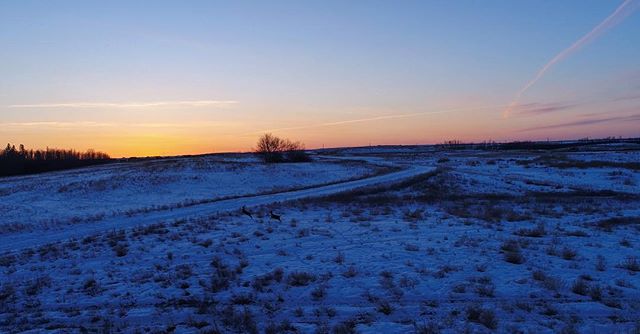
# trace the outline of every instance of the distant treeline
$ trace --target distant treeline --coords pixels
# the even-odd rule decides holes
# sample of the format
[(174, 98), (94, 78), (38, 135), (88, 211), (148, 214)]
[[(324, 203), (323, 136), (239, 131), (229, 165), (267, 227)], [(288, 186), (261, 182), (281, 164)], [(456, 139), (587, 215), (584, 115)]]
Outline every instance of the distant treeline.
[(17, 149), (15, 145), (7, 144), (6, 148), (0, 152), (0, 176), (21, 175), (74, 168), (110, 162), (111, 160), (108, 154), (91, 150), (80, 152), (74, 150), (52, 149), (41, 150), (25, 149), (24, 145), (20, 145)]
[(598, 144), (614, 144), (629, 143), (640, 144), (640, 138), (611, 138), (593, 139), (582, 139), (571, 141), (520, 141), (500, 143), (492, 141), (490, 141), (479, 143), (463, 143), (457, 140), (450, 140), (438, 145), (440, 148), (452, 150), (467, 149), (498, 150), (547, 150), (566, 149), (577, 148), (582, 146)]

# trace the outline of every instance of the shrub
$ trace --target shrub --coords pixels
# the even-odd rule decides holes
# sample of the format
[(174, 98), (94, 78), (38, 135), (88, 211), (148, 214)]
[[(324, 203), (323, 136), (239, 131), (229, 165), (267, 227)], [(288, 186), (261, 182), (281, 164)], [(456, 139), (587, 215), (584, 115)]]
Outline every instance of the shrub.
[(313, 289), (311, 293), (312, 299), (317, 301), (323, 299), (326, 295), (326, 290), (324, 286), (322, 285), (320, 285)]
[(334, 334), (353, 334), (357, 333), (356, 326), (357, 325), (355, 321), (351, 320), (347, 320), (338, 324), (333, 327), (332, 332)]
[(284, 320), (278, 325), (277, 325), (273, 323), (269, 324), (265, 329), (265, 334), (271, 334), (292, 333), (297, 333), (298, 331), (288, 320)]
[(518, 244), (517, 240), (511, 239), (506, 241), (501, 245), (501, 250), (507, 252), (515, 252), (520, 250), (519, 244)]
[(476, 292), (479, 296), (484, 297), (494, 297), (495, 290), (495, 286), (492, 284), (482, 284), (476, 287)]
[(254, 279), (251, 285), (256, 290), (262, 292), (264, 291), (264, 288), (270, 285), (272, 281), (281, 282), (283, 276), (283, 272), (282, 268), (276, 268), (271, 272), (255, 278)]
[(623, 279), (616, 279), (615, 282), (616, 285), (622, 287), (631, 288), (635, 287), (627, 280)]
[(83, 290), (86, 294), (91, 296), (95, 296), (99, 293), (100, 289), (98, 282), (93, 278), (89, 278), (91, 279), (87, 279), (83, 285)]
[(517, 251), (509, 252), (505, 252), (505, 261), (514, 264), (520, 264), (524, 263), (524, 258), (519, 250)]
[(598, 255), (596, 259), (596, 262), (595, 269), (599, 271), (604, 271), (606, 268), (606, 264), (605, 259), (602, 255)]
[(569, 231), (565, 234), (568, 236), (581, 237), (586, 237), (590, 236), (584, 231), (580, 230), (574, 230), (573, 231)]
[(236, 278), (238, 273), (227, 265), (222, 262), (220, 258), (216, 257), (212, 260), (211, 265), (214, 267), (215, 271), (211, 279), (211, 283), (210, 287), (213, 292), (218, 292), (227, 289), (229, 286), (231, 281), (234, 281)]
[(462, 283), (458, 284), (457, 283), (454, 287), (453, 285), (452, 291), (456, 293), (465, 293), (466, 291), (466, 285)]
[(429, 324), (418, 325), (414, 324), (414, 332), (417, 334), (438, 334), (441, 332), (438, 326), (434, 323), (427, 323)]
[(404, 220), (411, 222), (415, 222), (420, 220), (424, 218), (424, 210), (419, 208), (416, 209), (412, 211), (408, 209), (404, 212), (404, 217), (403, 215)]
[(117, 245), (113, 247), (113, 249), (115, 252), (117, 257), (123, 257), (127, 255), (128, 253), (128, 245), (125, 243), (118, 243)]
[(284, 274), (284, 272), (282, 268), (277, 268), (272, 271), (273, 276), (273, 279), (277, 282), (281, 282)]
[(404, 275), (400, 278), (399, 282), (399, 286), (403, 288), (416, 288), (414, 287), (418, 284), (418, 280), (414, 278), (409, 277), (405, 275)]
[(563, 288), (564, 284), (562, 280), (556, 277), (546, 276), (548, 277), (545, 277), (542, 283), (545, 288), (549, 290), (556, 291), (556, 292)]
[(494, 311), (490, 309), (485, 309), (480, 306), (474, 305), (476, 306), (470, 306), (467, 310), (467, 320), (484, 325), (486, 328), (494, 330), (498, 327), (498, 320), (496, 316)]
[(630, 241), (626, 238), (623, 238), (620, 242), (621, 245), (625, 247), (630, 247), (632, 246)]
[(301, 144), (296, 143), (296, 145), (300, 145), (297, 148), (289, 150), (284, 153), (285, 159), (288, 162), (298, 163), (301, 162), (308, 162), (312, 161), (311, 157), (304, 151), (304, 146)]
[(0, 266), (7, 267), (8, 267), (12, 265), (16, 262), (16, 258), (15, 256), (10, 254), (5, 254), (7, 255), (0, 256)]
[(357, 276), (358, 273), (355, 267), (354, 266), (350, 266), (346, 271), (341, 274), (346, 278), (352, 278), (356, 276)]
[(232, 305), (228, 305), (222, 312), (222, 323), (229, 328), (230, 328), (237, 332), (255, 334), (259, 333), (257, 325), (252, 313), (246, 308), (241, 312), (237, 312)]
[(199, 245), (205, 248), (207, 248), (213, 244), (213, 240), (211, 239), (208, 239), (204, 240), (200, 242), (199, 241)]
[(597, 222), (595, 225), (602, 229), (609, 232), (613, 230), (613, 228), (626, 225), (632, 225), (632, 224), (636, 225), (640, 224), (640, 217), (613, 217)]
[(537, 238), (541, 237), (545, 235), (545, 229), (544, 224), (540, 223), (534, 228), (529, 229), (525, 228), (520, 229), (515, 232), (516, 235), (528, 237), (533, 237)]
[(246, 305), (253, 304), (254, 302), (254, 296), (250, 294), (238, 294), (240, 295), (235, 295), (231, 297), (231, 302), (236, 305)]
[(571, 260), (575, 258), (577, 254), (578, 253), (574, 250), (567, 247), (564, 247), (562, 251), (562, 257), (566, 260)]
[(291, 286), (305, 286), (316, 280), (316, 276), (310, 273), (304, 272), (292, 272), (294, 273), (290, 273), (287, 277), (287, 284)]
[(190, 278), (192, 275), (192, 269), (190, 265), (186, 264), (182, 264), (177, 266), (176, 266), (175, 270), (176, 274), (176, 277), (183, 280)]
[(572, 287), (572, 292), (573, 292), (580, 295), (587, 295), (589, 291), (589, 286), (585, 281), (584, 279), (580, 278), (578, 278), (574, 283)]
[(546, 279), (546, 275), (543, 271), (539, 270), (537, 270), (532, 273), (532, 278), (535, 280), (539, 281), (543, 281)]
[(393, 311), (394, 309), (392, 305), (387, 301), (386, 300), (379, 303), (378, 302), (377, 308), (378, 312), (382, 313), (386, 315), (390, 315)]
[(25, 292), (27, 295), (33, 296), (39, 294), (42, 289), (46, 287), (50, 287), (52, 282), (50, 277), (46, 276), (44, 276), (35, 279), (29, 282), (26, 287)]
[(625, 261), (623, 261), (620, 265), (620, 267), (626, 269), (630, 271), (636, 272), (640, 271), (640, 261), (639, 263), (637, 257), (633, 256), (628, 256)]
[(600, 301), (602, 298), (602, 289), (599, 285), (595, 284), (596, 285), (591, 286), (589, 292), (590, 297), (594, 300), (596, 301)]
[(405, 246), (405, 250), (408, 251), (415, 252), (419, 251), (419, 246), (418, 246), (414, 244), (406, 244)]
[(0, 305), (2, 305), (6, 302), (10, 302), (11, 300), (15, 298), (15, 294), (16, 292), (14, 287), (10, 284), (3, 284), (1, 289), (0, 287)]

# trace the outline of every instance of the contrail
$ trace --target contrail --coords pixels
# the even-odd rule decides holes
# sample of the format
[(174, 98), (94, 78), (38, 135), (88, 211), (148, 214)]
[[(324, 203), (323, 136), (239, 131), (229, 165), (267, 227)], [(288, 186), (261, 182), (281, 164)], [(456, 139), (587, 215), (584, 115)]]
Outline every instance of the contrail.
[(616, 10), (590, 31), (567, 48), (562, 51), (554, 57), (540, 69), (532, 79), (519, 91), (518, 91), (513, 100), (505, 110), (503, 114), (505, 118), (509, 117), (512, 111), (517, 105), (522, 95), (538, 81), (554, 65), (587, 44), (591, 42), (608, 30), (621, 22), (635, 10), (637, 9), (640, 2), (633, 0), (625, 0)]
[(300, 126), (269, 129), (260, 130), (242, 134), (244, 136), (259, 134), (267, 132), (271, 132), (293, 130), (297, 130), (313, 128), (334, 126), (354, 123), (358, 123), (382, 120), (414, 117), (428, 115), (467, 111), (504, 108), (506, 105), (498, 105), (496, 106), (486, 106), (465, 108), (445, 109), (446, 110), (430, 111), (402, 114), (388, 115), (366, 118), (348, 120), (313, 124)]
[(26, 104), (17, 104), (7, 106), (10, 108), (145, 108), (152, 107), (175, 106), (198, 107), (228, 105), (237, 103), (237, 101), (229, 100), (189, 100), (185, 101), (165, 101), (143, 102), (124, 102), (116, 103), (94, 102), (81, 102), (59, 103)]

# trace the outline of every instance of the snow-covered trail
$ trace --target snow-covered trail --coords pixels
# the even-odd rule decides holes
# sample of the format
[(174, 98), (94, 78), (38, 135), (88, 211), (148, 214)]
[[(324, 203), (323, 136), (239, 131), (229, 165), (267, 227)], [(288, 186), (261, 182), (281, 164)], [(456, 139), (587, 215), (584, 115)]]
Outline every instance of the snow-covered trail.
[[(23, 249), (74, 238), (78, 239), (89, 235), (107, 231), (125, 229), (147, 225), (155, 223), (209, 216), (221, 213), (239, 210), (243, 206), (252, 207), (314, 197), (320, 197), (364, 187), (381, 184), (395, 182), (432, 171), (436, 167), (422, 166), (411, 166), (402, 170), (390, 173), (357, 180), (338, 183), (299, 190), (290, 191), (274, 194), (249, 196), (163, 211), (156, 211), (131, 217), (123, 216), (109, 218), (97, 222), (72, 225), (66, 225), (57, 230), (52, 229), (45, 232), (32, 232), (12, 234), (0, 237), (0, 253), (16, 251)], [(353, 160), (364, 160), (370, 162), (366, 157), (354, 157)]]

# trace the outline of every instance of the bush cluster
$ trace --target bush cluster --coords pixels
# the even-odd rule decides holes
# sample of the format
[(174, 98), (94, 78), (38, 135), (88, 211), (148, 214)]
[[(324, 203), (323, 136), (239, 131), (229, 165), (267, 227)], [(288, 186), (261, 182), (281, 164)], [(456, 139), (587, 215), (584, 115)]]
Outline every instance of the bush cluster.
[(255, 152), (261, 157), (264, 162), (271, 163), (294, 162), (307, 162), (311, 161), (310, 157), (305, 151), (304, 144), (280, 138), (269, 133), (268, 133), (259, 138)]

